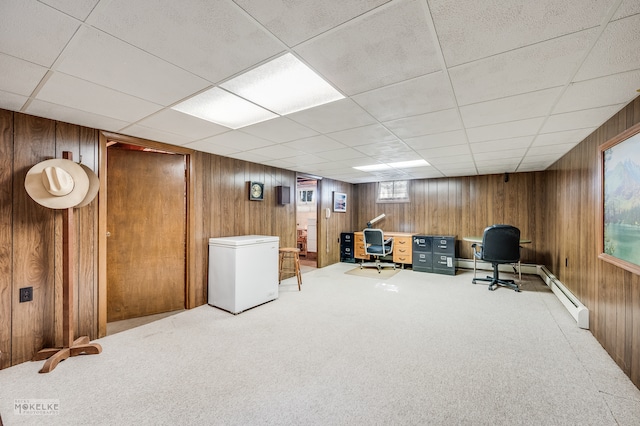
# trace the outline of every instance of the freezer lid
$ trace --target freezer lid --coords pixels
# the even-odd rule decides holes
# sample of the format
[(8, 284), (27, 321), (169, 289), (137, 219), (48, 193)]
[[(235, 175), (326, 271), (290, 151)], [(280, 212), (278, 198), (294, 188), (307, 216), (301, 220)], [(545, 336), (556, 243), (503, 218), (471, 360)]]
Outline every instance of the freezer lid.
[(220, 246), (228, 246), (232, 247), (249, 245), (267, 243), (279, 243), (279, 236), (253, 235), (243, 235), (241, 236), (222, 237), (216, 238), (209, 238), (209, 245)]

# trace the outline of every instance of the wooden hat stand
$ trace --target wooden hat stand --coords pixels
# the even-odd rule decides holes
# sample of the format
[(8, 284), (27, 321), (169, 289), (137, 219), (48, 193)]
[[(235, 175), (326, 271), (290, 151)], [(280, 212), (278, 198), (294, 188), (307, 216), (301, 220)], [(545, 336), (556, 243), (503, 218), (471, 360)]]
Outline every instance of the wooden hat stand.
[[(73, 321), (74, 317), (73, 304), (73, 295), (75, 280), (74, 268), (75, 240), (74, 207), (63, 209), (63, 348), (46, 348), (41, 350), (34, 356), (33, 361), (47, 360), (39, 373), (47, 373), (51, 371), (62, 361), (70, 357), (83, 354), (89, 355), (102, 353), (102, 346), (97, 343), (90, 343), (88, 336), (83, 336), (74, 340), (74, 330)], [(65, 151), (62, 156), (66, 159), (72, 160), (72, 152)]]

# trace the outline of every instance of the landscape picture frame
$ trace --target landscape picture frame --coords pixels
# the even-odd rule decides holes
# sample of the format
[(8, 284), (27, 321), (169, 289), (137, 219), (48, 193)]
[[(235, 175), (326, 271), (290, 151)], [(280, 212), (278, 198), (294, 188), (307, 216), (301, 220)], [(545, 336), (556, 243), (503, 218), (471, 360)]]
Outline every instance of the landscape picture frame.
[(636, 274), (640, 275), (640, 122), (599, 146), (599, 162), (601, 186), (599, 208), (598, 233), (598, 258)]

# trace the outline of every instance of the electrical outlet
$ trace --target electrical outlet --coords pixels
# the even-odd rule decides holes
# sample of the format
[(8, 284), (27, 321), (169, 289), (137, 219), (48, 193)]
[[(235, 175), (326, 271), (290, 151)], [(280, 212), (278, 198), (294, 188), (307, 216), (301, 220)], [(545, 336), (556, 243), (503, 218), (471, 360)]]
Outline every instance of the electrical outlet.
[(24, 288), (20, 288), (19, 292), (19, 303), (31, 301), (33, 300), (33, 287), (26, 287)]

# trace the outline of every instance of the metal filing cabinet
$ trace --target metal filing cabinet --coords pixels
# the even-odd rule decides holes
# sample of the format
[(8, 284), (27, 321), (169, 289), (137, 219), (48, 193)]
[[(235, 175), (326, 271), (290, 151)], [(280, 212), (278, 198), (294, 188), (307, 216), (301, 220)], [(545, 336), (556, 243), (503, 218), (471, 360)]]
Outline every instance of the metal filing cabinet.
[(413, 252), (412, 257), (412, 268), (414, 271), (425, 272), (433, 272), (433, 261), (432, 240), (432, 236), (417, 235), (412, 236), (412, 248)]
[(433, 262), (433, 272), (436, 273), (451, 275), (455, 275), (455, 236), (432, 236)]
[(354, 233), (340, 233), (340, 261), (348, 263), (355, 263), (354, 252)]

